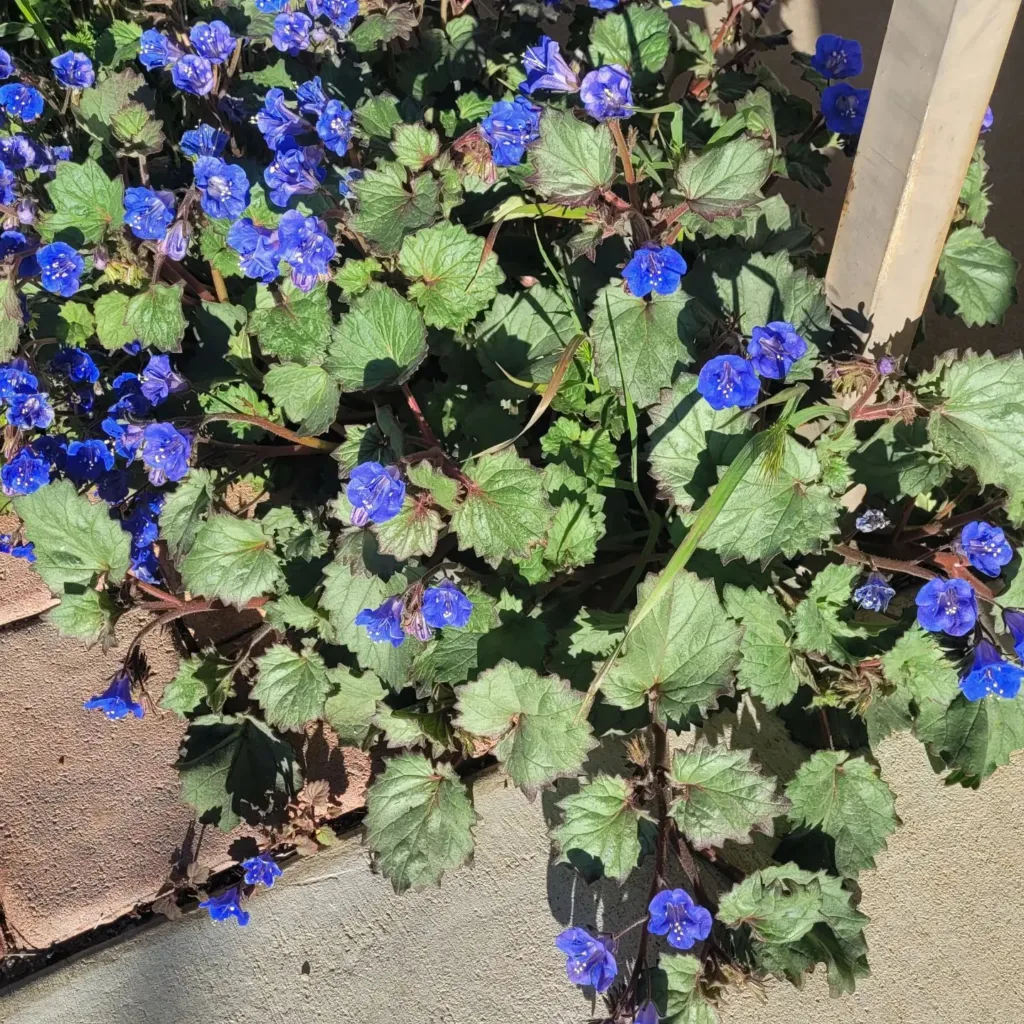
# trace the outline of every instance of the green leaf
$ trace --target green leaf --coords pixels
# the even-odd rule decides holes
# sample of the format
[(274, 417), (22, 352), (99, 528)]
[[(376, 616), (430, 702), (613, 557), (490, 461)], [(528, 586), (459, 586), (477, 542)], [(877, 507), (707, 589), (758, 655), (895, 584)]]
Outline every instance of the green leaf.
[(130, 560), (130, 538), (117, 521), (110, 518), (106, 504), (93, 502), (78, 493), (70, 481), (65, 480), (45, 485), (31, 494), (14, 498), (13, 507), (23, 523), (26, 540), (34, 544), (36, 558), (34, 568), (56, 596), (63, 596), (67, 583), (87, 588), (99, 574), (105, 574), (110, 583), (120, 583), (128, 569)]
[(594, 359), (599, 377), (619, 392), (625, 383), (634, 404), (644, 408), (658, 401), (662, 389), (672, 382), (679, 372), (694, 361), (693, 343), (698, 329), (697, 319), (688, 307), (688, 296), (681, 292), (666, 296), (654, 295), (650, 301), (627, 294), (618, 280), (614, 281), (599, 292), (592, 313), (591, 337), (594, 348)]
[(804, 447), (791, 437), (786, 436), (781, 467), (774, 476), (766, 464), (766, 454), (762, 453), (742, 479), (701, 542), (702, 547), (716, 551), (726, 561), (739, 557), (764, 564), (780, 553), (787, 557), (820, 549), (821, 543), (835, 533), (839, 504), (826, 487), (818, 483), (821, 470), (813, 451)]
[(192, 546), (180, 567), (183, 583), (192, 593), (240, 606), (254, 598), (275, 590), (282, 582), (281, 566), (271, 549), (271, 542), (259, 521), (239, 519), (227, 514), (216, 514), (207, 519), (198, 529)]
[(449, 765), (441, 764), (435, 766), (422, 756), (409, 754), (392, 758), (367, 793), (367, 841), (376, 863), (398, 892), (438, 882), (444, 872), (458, 868), (473, 854), (473, 832), (476, 816), (463, 785)]
[(375, 170), (367, 171), (364, 177), (351, 183), (358, 205), (358, 211), (352, 220), (352, 227), (367, 239), (376, 255), (388, 255), (398, 252), (405, 235), (434, 222), (439, 216), (440, 183), (429, 174), (415, 175), (409, 180), (405, 169), (398, 164), (385, 163)]
[(429, 499), (407, 497), (398, 515), (384, 523), (373, 528), (377, 538), (380, 553), (391, 556), (401, 562), (417, 556), (429, 557), (434, 552), (443, 521)]
[(344, 392), (374, 389), (395, 386), (408, 380), (427, 354), (426, 331), (421, 315), (413, 304), (385, 285), (375, 284), (353, 302), (349, 312), (344, 315), (334, 333), (325, 367)]
[(382, 93), (365, 100), (355, 108), (355, 120), (365, 136), (387, 141), (391, 140), (394, 126), (402, 123), (402, 117), (398, 110), (398, 101), (388, 93)]
[(110, 594), (87, 588), (81, 591), (67, 590), (63, 595), (60, 604), (46, 612), (43, 619), (57, 628), (62, 635), (84, 640), (88, 646), (112, 636), (117, 611)]
[(923, 495), (945, 484), (952, 474), (952, 466), (947, 458), (937, 452), (929, 439), (926, 419), (917, 419), (909, 426), (895, 418), (882, 425), (863, 449), (852, 452), (848, 463), (853, 467), (857, 480), (889, 500)]
[[(96, 51), (96, 58), (102, 65), (113, 68), (117, 68), (127, 61), (135, 58), (139, 50), (139, 42), (142, 32), (141, 26), (132, 22), (114, 19), (107, 30), (101, 33), (97, 40)], [(66, 34), (64, 40), (66, 45), (69, 41)]]
[(836, 661), (847, 664), (851, 657), (839, 639), (862, 635), (862, 631), (856, 624), (840, 619), (840, 612), (850, 612), (853, 584), (861, 574), (861, 566), (845, 564), (833, 564), (825, 567), (814, 579), (804, 600), (798, 604), (793, 614), (793, 621), (796, 631), (796, 646), (805, 651), (823, 654)]
[(658, 999), (659, 1005), (664, 1007), (665, 1013), (659, 1019), (662, 1024), (719, 1024), (719, 1015), (701, 992), (702, 968), (697, 958), (689, 954), (667, 954), (660, 957), (658, 968), (653, 972), (652, 987), (658, 992), (665, 992), (664, 1000)]
[(161, 536), (167, 542), (168, 552), (173, 560), (177, 561), (191, 549), (201, 523), (211, 507), (214, 491), (212, 471), (202, 469), (192, 469), (186, 478), (177, 484), (174, 490), (166, 494), (164, 505), (159, 518)]
[[(711, 580), (701, 580), (691, 572), (683, 571), (677, 574), (660, 600), (629, 635), (620, 657), (605, 678), (603, 692), (606, 702), (625, 710), (641, 706), (650, 699), (656, 700), (658, 719), (683, 720), (695, 709), (703, 712), (715, 704), (720, 695), (732, 692), (732, 675), (738, 656), (742, 629), (725, 615)], [(637, 588), (637, 607), (641, 607), (659, 580), (657, 574), (651, 574)]]
[(248, 82), (265, 89), (276, 88), (292, 90), (296, 89), (296, 82), (286, 67), (286, 62), (282, 59), (269, 64), (262, 69), (244, 72), (239, 76), (242, 81)]
[(340, 396), (337, 386), (322, 367), (286, 363), (271, 366), (263, 380), (263, 390), (282, 410), (289, 420), (298, 424), (299, 434), (314, 436), (324, 434), (337, 417)]
[(78, 104), (71, 107), (76, 117), (91, 135), (105, 144), (111, 145), (111, 125), (116, 114), (138, 94), (140, 99), (152, 102), (152, 92), (148, 88), (142, 75), (131, 69), (126, 69), (102, 79), (93, 87), (83, 91)]
[(276, 644), (257, 659), (258, 677), (250, 696), (259, 703), (269, 724), (291, 730), (301, 730), (306, 723), (322, 717), (326, 698), (331, 689), (331, 682), (322, 657), (307, 646), (300, 653), (282, 644)]
[(25, 324), (18, 292), (14, 282), (8, 279), (0, 280), (0, 361), (6, 361), (13, 357), (18, 347), (21, 331)]
[(391, 147), (399, 163), (413, 171), (420, 171), (434, 160), (440, 154), (440, 140), (438, 134), (420, 123), (414, 124), (395, 124)]
[(790, 805), (776, 796), (776, 778), (762, 774), (752, 762), (749, 750), (728, 750), (724, 745), (712, 746), (702, 739), (689, 750), (674, 754), (669, 781), (676, 795), (669, 809), (683, 834), (696, 848), (719, 847), (728, 839), (743, 843), (749, 842), (751, 830), (773, 835), (773, 817), (784, 814)]
[(422, 309), (426, 323), (430, 326), (460, 330), (492, 301), (497, 293), (497, 288), (505, 279), (493, 251), (484, 258), (485, 239), (468, 232), (462, 225), (447, 222), (420, 231), (404, 239), (399, 257), (399, 268), (412, 282), (408, 293)]
[(513, 782), (528, 794), (536, 793), (540, 788), (556, 779), (579, 771), (589, 751), (597, 744), (588, 721), (578, 715), (584, 696), (571, 688), (568, 682), (556, 676), (541, 676), (533, 670), (503, 659), (496, 667), (484, 672), (474, 681), (456, 690), (458, 715), (455, 725), (476, 736), (497, 740), (492, 749)]
[(737, 928), (744, 923), (748, 924), (757, 939), (772, 944), (783, 944), (796, 942), (810, 931), (816, 923), (823, 921), (824, 894), (820, 879), (791, 865), (771, 867), (752, 873), (721, 898), (717, 918), (731, 928)]
[(525, 558), (547, 533), (553, 512), (545, 496), (540, 472), (512, 451), (507, 451), (471, 462), (465, 472), (472, 486), (462, 503), (452, 515), (451, 525), (458, 538), (460, 547), (471, 548), (482, 558), (495, 565), (503, 558)]
[(113, 135), (121, 144), (118, 148), (119, 153), (135, 157), (152, 155), (160, 151), (164, 145), (165, 137), (161, 122), (157, 120), (143, 103), (131, 102), (119, 109), (112, 117), (110, 123)]
[(986, 178), (989, 167), (985, 159), (985, 145), (979, 141), (976, 146), (959, 197), (959, 204), (963, 209), (963, 217), (969, 222), (983, 227), (991, 206)]
[(328, 698), (324, 707), (323, 716), (343, 744), (363, 745), (369, 734), (372, 722), (377, 710), (377, 702), (386, 697), (386, 691), (374, 674), (369, 672), (357, 676), (344, 667), (337, 667), (327, 672), (335, 691)]
[(680, 166), (676, 174), (676, 190), (692, 212), (710, 221), (720, 217), (738, 217), (744, 209), (758, 202), (763, 198), (760, 190), (771, 173), (774, 159), (774, 151), (769, 140), (745, 136), (707, 148), (700, 155), (690, 155)]
[(540, 140), (532, 146), (530, 154), (535, 171), (529, 183), (542, 198), (571, 207), (589, 205), (611, 186), (616, 174), (614, 143), (608, 127), (603, 123), (592, 126), (574, 116), (572, 112), (547, 109), (540, 120)]
[(399, 3), (390, 5), (381, 13), (373, 13), (366, 15), (349, 35), (348, 40), (360, 52), (367, 52), (375, 49), (381, 44), (390, 42), (395, 39), (408, 39), (418, 23), (416, 13), (412, 5)]
[(954, 230), (946, 242), (938, 264), (940, 293), (944, 306), (951, 306), (968, 327), (1002, 323), (1005, 312), (1017, 300), (1016, 281), (1019, 265), (1012, 255), (993, 238), (986, 237), (980, 227), (973, 225)]
[(920, 704), (926, 701), (933, 701), (946, 708), (958, 691), (958, 674), (955, 666), (936, 641), (934, 634), (927, 632), (915, 623), (881, 659), (883, 671), (888, 681)]
[(590, 58), (594, 67), (609, 64), (618, 64), (625, 67), (635, 75), (640, 72), (657, 73), (664, 65), (670, 50), (670, 25), (668, 16), (662, 8), (637, 5), (630, 5), (620, 13), (608, 14), (594, 21), (591, 31)]
[[(222, 382), (209, 385), (209, 389), (201, 392), (197, 395), (198, 401), (204, 412), (211, 415), (221, 413), (236, 413), (274, 419), (278, 413), (272, 414), (270, 406), (246, 380), (237, 382)], [(225, 429), (242, 441), (254, 442), (266, 436), (262, 427), (242, 422), (228, 422), (216, 429)]]
[(58, 310), (58, 320), (56, 331), (58, 340), (71, 347), (84, 348), (95, 333), (95, 320), (89, 307), (82, 303), (68, 301), (61, 304)]
[(584, 428), (577, 420), (567, 417), (558, 417), (541, 439), (541, 450), (550, 460), (563, 463), (593, 482), (597, 482), (612, 473), (619, 465), (619, 457), (609, 431), (604, 428)]
[(717, 481), (717, 470), (730, 464), (748, 438), (753, 422), (753, 416), (733, 409), (715, 410), (696, 392), (697, 376), (683, 373), (671, 388), (663, 390), (657, 402), (648, 411), (651, 420), (649, 458), (651, 474), (659, 484), (659, 493), (669, 498), (683, 512), (689, 511), (696, 502), (701, 504)]
[(222, 689), (225, 674), (230, 672), (232, 667), (230, 663), (214, 655), (201, 654), (184, 659), (180, 662), (177, 674), (164, 688), (159, 705), (162, 709), (176, 712), (181, 718), (190, 715), (205, 701), (213, 706), (217, 701), (217, 695)]
[(45, 185), (54, 210), (40, 222), (40, 231), (46, 241), (59, 238), (77, 247), (102, 241), (107, 232), (121, 225), (124, 219), (123, 184), (121, 178), (110, 179), (95, 160), (87, 160), (82, 163), (67, 161), (58, 162), (54, 178)]
[(457, 505), (458, 493), (458, 485), (456, 481), (431, 465), (428, 461), (423, 460), (409, 464), (406, 469), (406, 477), (411, 484), (428, 492), (433, 502), (446, 511), (453, 511)]
[(180, 775), (182, 800), (192, 806), (202, 818), (215, 822), (222, 831), (231, 831), (244, 820), (253, 825), (281, 816), (286, 804), (296, 796), (303, 780), (291, 746), (264, 724), (248, 716), (207, 715), (194, 720), (188, 728), (176, 767)]
[(740, 646), (741, 659), (737, 674), (739, 684), (761, 700), (769, 710), (787, 704), (795, 696), (800, 685), (811, 682), (811, 674), (804, 658), (794, 650), (792, 625), (786, 612), (772, 594), (752, 587), (745, 590), (729, 584), (725, 589), (725, 603), (728, 614), (745, 626)]
[(180, 281), (177, 285), (153, 284), (145, 291), (131, 297), (118, 291), (103, 294), (95, 303), (96, 331), (100, 343), (109, 351), (115, 351), (136, 338), (147, 346), (162, 352), (178, 352), (187, 325), (182, 310), (183, 285)]
[(951, 356), (938, 361), (933, 370), (918, 378), (918, 393), (927, 397), (933, 409), (928, 418), (928, 434), (937, 452), (947, 458), (958, 469), (970, 469), (982, 485), (990, 484), (1006, 489), (1010, 499), (1008, 511), (1015, 522), (1024, 521), (1024, 402), (1024, 357), (1020, 352), (998, 359), (990, 354), (976, 355), (968, 352), (960, 356)]
[(886, 848), (886, 837), (894, 831), (899, 823), (891, 790), (879, 776), (877, 769), (862, 758), (851, 759), (847, 751), (817, 751), (802, 765), (785, 791), (792, 804), (790, 819), (820, 828), (835, 839), (835, 859), (838, 872), (853, 877), (861, 870), (875, 866), (875, 855)]
[(362, 293), (369, 287), (374, 278), (374, 274), (378, 273), (383, 269), (381, 263), (372, 256), (361, 260), (349, 259), (344, 262), (335, 274), (334, 281), (348, 297), (353, 297)]
[(276, 303), (262, 285), (261, 294), (267, 297), (261, 304), (258, 298), (256, 310), (250, 316), (250, 328), (256, 336), (263, 351), (284, 360), (305, 365), (323, 363), (331, 333), (332, 317), (325, 285), (318, 285), (306, 294), (287, 281), (280, 290), (280, 301)]
[(560, 571), (571, 569), (590, 564), (596, 557), (597, 544), (606, 533), (606, 521), (603, 513), (604, 497), (591, 492), (585, 500), (565, 499), (558, 502), (548, 535), (542, 553), (543, 562)]
[(397, 573), (385, 581), (376, 576), (358, 574), (345, 562), (335, 561), (324, 569), (324, 588), (319, 607), (328, 612), (333, 634), (330, 642), (343, 644), (355, 654), (360, 667), (373, 672), (395, 691), (400, 690), (409, 682), (412, 660), (425, 646), (408, 635), (397, 649), (387, 642), (377, 643), (370, 640), (364, 627), (355, 625), (355, 618), (363, 608), (377, 609), (387, 598), (404, 591), (409, 583), (405, 577)]
[(636, 866), (641, 852), (639, 833), (640, 821), (651, 818), (637, 806), (633, 791), (625, 779), (600, 773), (576, 793), (565, 798), (558, 806), (563, 812), (563, 822), (552, 831), (552, 836), (564, 859), (573, 850), (578, 850), (599, 861), (606, 877), (624, 881)]
[(990, 695), (979, 701), (969, 701), (960, 693), (946, 709), (932, 700), (923, 705), (915, 729), (917, 737), (953, 771), (946, 781), (958, 781), (967, 786), (976, 787), (999, 767), (1009, 763), (1011, 754), (1024, 747), (1024, 695), (1009, 700)]

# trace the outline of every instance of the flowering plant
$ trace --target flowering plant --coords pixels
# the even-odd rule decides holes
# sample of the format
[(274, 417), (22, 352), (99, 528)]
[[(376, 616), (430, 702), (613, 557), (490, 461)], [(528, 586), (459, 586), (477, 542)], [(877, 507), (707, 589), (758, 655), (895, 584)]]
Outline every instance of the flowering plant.
[[(61, 602), (48, 615), (65, 634), (110, 645), (122, 613), (139, 602), (153, 615), (143, 632), (174, 625), (188, 654), (158, 707), (188, 720), (178, 767), (184, 800), (225, 831), (246, 820), (267, 839), (236, 885), (203, 901), (214, 920), (248, 921), (247, 896), (280, 874), (273, 853), (328, 842), (331, 807), (304, 786), (303, 735), (315, 723), (384, 757), (367, 797), (366, 840), (377, 866), (399, 890), (433, 883), (471, 858), (476, 822), (469, 773), (493, 761), (527, 794), (558, 788), (553, 848), (585, 876), (649, 888), (641, 931), (612, 937), (583, 920), (554, 937), (571, 981), (602, 993), (608, 1021), (711, 1021), (729, 983), (772, 975), (796, 980), (820, 963), (839, 994), (868, 971), (855, 883), (898, 826), (894, 796), (869, 754), (893, 730), (911, 730), (963, 785), (978, 785), (1024, 743), (1024, 579), (1014, 545), (1024, 516), (1024, 359), (969, 354), (922, 367), (907, 353), (866, 352), (830, 319), (814, 232), (778, 192), (781, 182), (824, 188), (831, 158), (849, 158), (869, 105), (857, 43), (825, 35), (813, 55), (792, 54), (814, 103), (760, 64), (760, 54), (784, 46), (762, 23), (771, 0), (740, 0), (715, 36), (653, 3), (479, 5), (340, 0), (224, 0), (213, 15), (182, 21), (183, 5), (160, 7), (156, 22), (95, 17), (1, 51), (0, 399), (4, 425), (1, 489), (22, 524), (0, 552), (29, 560)], [(973, 325), (997, 323), (1014, 296), (1015, 261), (982, 230), (989, 205), (979, 142), (934, 283), (936, 305)], [(135, 636), (121, 670), (84, 703), (83, 727), (137, 728), (148, 704)], [(784, 786), (723, 726), (739, 708), (792, 733), (807, 756)], [(241, 630), (202, 630), (201, 622), (241, 612)], [(753, 860), (733, 855), (755, 832), (767, 837)], [(617, 764), (616, 772), (597, 769), (597, 746)]]

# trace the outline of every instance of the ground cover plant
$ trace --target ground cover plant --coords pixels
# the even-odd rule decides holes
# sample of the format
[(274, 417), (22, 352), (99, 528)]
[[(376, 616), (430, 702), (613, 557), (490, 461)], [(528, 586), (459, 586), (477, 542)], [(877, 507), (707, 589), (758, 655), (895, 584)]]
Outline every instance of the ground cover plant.
[[(257, 826), (263, 845), (226, 892), (200, 892), (196, 879), (176, 879), (176, 893), (244, 926), (285, 853), (330, 844), (333, 808), (323, 785), (304, 785), (301, 736), (314, 722), (382, 756), (363, 824), (375, 865), (399, 890), (433, 884), (472, 858), (477, 817), (466, 775), (493, 761), (529, 799), (558, 783), (552, 849), (583, 875), (640, 889), (648, 913), (619, 936), (582, 921), (553, 937), (572, 982), (594, 990), (597, 1020), (713, 1022), (730, 986), (824, 969), (834, 994), (849, 993), (869, 968), (857, 884), (900, 823), (871, 749), (895, 730), (913, 731), (950, 782), (976, 787), (1024, 743), (1024, 583), (1014, 545), (1024, 514), (1024, 358), (965, 353), (922, 367), (886, 350), (867, 353), (831, 320), (820, 280), (827, 261), (787, 187), (825, 188), (831, 159), (850, 159), (869, 104), (857, 42), (823, 35), (814, 54), (795, 53), (765, 26), (772, 0), (736, 2), (719, 31), (654, 4), (343, 0), (114, 3), (18, 1), (0, 51), (0, 345), (4, 500), (22, 523), (0, 548), (29, 561), (61, 602), (47, 615), (63, 633), (106, 646), (133, 605), (152, 613), (140, 635), (119, 636), (124, 668), (83, 694), (82, 728), (130, 729), (147, 713), (188, 719), (178, 766), (183, 798), (206, 823)], [(990, 202), (979, 141), (940, 263), (933, 302), (971, 327), (998, 324), (1015, 295), (1016, 261), (984, 230)], [(740, 715), (787, 730), (805, 755), (787, 779), (775, 778), (724, 723)], [(154, 707), (138, 646), (143, 633), (174, 628), (187, 656)], [(811, 101), (784, 86), (765, 59), (796, 62)]]

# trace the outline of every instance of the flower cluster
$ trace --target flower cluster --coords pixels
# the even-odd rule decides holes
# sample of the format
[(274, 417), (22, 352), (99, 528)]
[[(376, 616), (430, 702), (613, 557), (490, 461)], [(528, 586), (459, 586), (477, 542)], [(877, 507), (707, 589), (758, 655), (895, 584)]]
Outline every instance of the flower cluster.
[(407, 594), (390, 597), (376, 609), (362, 609), (355, 618), (355, 624), (365, 628), (370, 639), (378, 643), (388, 642), (394, 647), (401, 646), (408, 634), (421, 641), (429, 640), (437, 628), (461, 628), (467, 625), (472, 613), (472, 603), (452, 581), (443, 580), (436, 587), (422, 588), (414, 587)]
[(239, 926), (248, 925), (251, 914), (241, 906), (246, 896), (251, 894), (252, 888), (261, 885), (269, 889), (284, 872), (270, 853), (265, 852), (241, 861), (241, 866), (244, 872), (244, 885), (251, 887), (243, 891), (243, 884), (236, 884), (218, 895), (209, 897), (198, 904), (199, 908), (207, 910), (210, 918), (214, 923), (222, 923), (234, 918)]
[(870, 89), (859, 89), (844, 81), (836, 81), (858, 76), (863, 70), (862, 48), (859, 42), (831, 34), (824, 34), (818, 38), (815, 52), (810, 62), (812, 68), (829, 81), (821, 95), (821, 111), (827, 128), (832, 132), (848, 135), (856, 135), (861, 132), (866, 114), (870, 95)]

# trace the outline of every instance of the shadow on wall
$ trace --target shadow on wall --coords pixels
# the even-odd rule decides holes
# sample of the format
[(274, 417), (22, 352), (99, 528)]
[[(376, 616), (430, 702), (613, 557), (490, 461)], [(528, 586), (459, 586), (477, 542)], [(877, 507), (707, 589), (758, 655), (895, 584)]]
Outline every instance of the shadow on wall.
[[(1024, 263), (1024, 191), (1021, 187), (1020, 139), (1024, 133), (1024, 110), (1016, 99), (1024, 89), (1024, 17), (1019, 18), (1010, 41), (992, 100), (996, 124), (985, 140), (993, 207), (987, 230)], [(870, 86), (882, 47), (893, 0), (778, 0), (767, 21), (772, 31), (791, 30), (793, 47), (810, 52), (819, 33), (829, 32), (861, 41), (866, 69), (856, 84)], [(924, 340), (915, 349), (911, 360), (918, 367), (929, 367), (935, 356), (953, 347), (1005, 354), (1024, 348), (1024, 308), (1019, 304), (1011, 308), (1001, 326), (967, 329), (959, 319), (942, 316), (926, 307)], [(830, 167), (831, 187), (820, 193), (789, 184), (780, 190), (787, 201), (802, 206), (826, 250), (832, 246), (853, 162), (839, 155)], [(783, 52), (765, 54), (764, 61), (787, 86), (811, 99), (813, 95)], [(709, 26), (717, 26), (733, 0), (724, 0), (704, 12)]]

